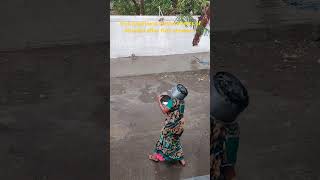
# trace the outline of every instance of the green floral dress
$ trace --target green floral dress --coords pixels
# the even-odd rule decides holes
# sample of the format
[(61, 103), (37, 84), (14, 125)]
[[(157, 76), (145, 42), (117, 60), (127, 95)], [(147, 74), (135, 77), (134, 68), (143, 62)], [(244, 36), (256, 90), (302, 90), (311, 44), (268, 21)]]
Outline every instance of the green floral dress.
[(234, 169), (237, 159), (237, 153), (239, 144), (239, 140), (240, 130), (239, 125), (237, 122), (230, 124), (225, 124), (218, 121), (214, 119), (211, 119), (211, 145), (210, 143), (211, 149), (211, 164), (210, 168), (211, 173), (210, 178), (212, 180), (224, 180), (227, 174), (224, 173), (226, 168), (230, 168)]
[(184, 154), (182, 148), (182, 146), (180, 140), (181, 135), (183, 134), (184, 128), (183, 129), (184, 123), (183, 119), (184, 107), (184, 103), (185, 102), (174, 99), (173, 104), (174, 102), (174, 110), (170, 113), (168, 114), (169, 118), (166, 118), (164, 127), (162, 128), (159, 140), (157, 141), (156, 146), (154, 152), (159, 155), (162, 156), (165, 161), (172, 161), (183, 160), (184, 158)]

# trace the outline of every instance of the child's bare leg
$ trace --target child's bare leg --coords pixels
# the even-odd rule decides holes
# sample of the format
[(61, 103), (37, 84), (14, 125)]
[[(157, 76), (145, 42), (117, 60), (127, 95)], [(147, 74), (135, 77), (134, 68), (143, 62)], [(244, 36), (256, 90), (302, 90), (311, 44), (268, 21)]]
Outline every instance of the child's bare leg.
[(183, 159), (179, 161), (183, 167), (184, 165), (185, 167), (186, 163), (185, 160)]

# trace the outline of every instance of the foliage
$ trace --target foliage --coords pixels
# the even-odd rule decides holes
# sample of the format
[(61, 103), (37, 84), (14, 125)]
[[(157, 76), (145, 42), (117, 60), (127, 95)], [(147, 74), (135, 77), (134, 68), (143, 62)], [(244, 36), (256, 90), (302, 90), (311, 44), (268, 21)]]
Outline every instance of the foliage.
[(134, 1), (126, 0), (112, 0), (111, 3), (112, 1), (112, 6), (111, 8), (117, 13), (115, 14), (122, 15), (136, 15), (139, 9), (137, 9), (137, 6), (132, 2)]
[[(201, 15), (203, 8), (210, 2), (207, 0), (144, 0), (144, 7), (145, 15), (159, 15), (159, 5), (164, 16), (165, 15), (177, 15), (176, 22), (193, 22), (193, 24), (197, 24), (193, 28), (197, 29), (198, 25), (197, 22), (199, 21), (192, 16), (195, 15)], [(140, 0), (112, 0), (113, 7), (112, 8), (115, 13), (119, 15), (140, 15)], [(200, 30), (203, 31), (203, 34), (206, 35), (210, 33), (210, 30), (205, 27), (200, 27)], [(176, 2), (176, 5), (173, 4)]]
[[(195, 29), (197, 29), (199, 27), (199, 29), (198, 30), (203, 32), (201, 34), (205, 35), (209, 35), (210, 31), (209, 29), (205, 27), (199, 26), (198, 22), (198, 20), (197, 20), (192, 16), (187, 14), (185, 15), (178, 15), (176, 19), (176, 22), (192, 22), (192, 24), (196, 24), (192, 27)], [(188, 26), (187, 23), (185, 23), (187, 27)]]
[[(189, 14), (192, 12), (193, 15), (200, 15), (202, 11), (202, 9), (208, 1), (209, 0), (176, 0), (177, 4), (175, 8), (174, 7), (174, 0), (145, 0), (144, 2), (145, 14), (143, 15), (158, 15), (159, 13), (159, 5), (164, 16), (165, 15), (176, 15), (180, 14), (184, 15)], [(140, 1), (138, 0), (112, 0), (113, 7), (111, 8), (119, 15), (140, 15)]]
[(202, 12), (203, 7), (206, 5), (207, 1), (208, 0), (179, 0), (178, 3), (178, 10), (179, 14), (185, 15), (189, 15), (191, 14), (196, 15), (200, 15)]
[(173, 11), (174, 10), (172, 4), (171, 0), (145, 0), (145, 15), (158, 15), (159, 13), (159, 5), (164, 16), (165, 15), (170, 15)]
[[(202, 9), (210, 3), (206, 0), (199, 0), (199, 2), (195, 4), (193, 0), (180, 0), (178, 6), (179, 7), (181, 13), (177, 16), (176, 21), (177, 22), (192, 22), (192, 24), (197, 24), (192, 28), (197, 29), (197, 27), (199, 31), (202, 31), (202, 33), (200, 34), (207, 35), (211, 32), (210, 31), (209, 29), (205, 27), (199, 26), (198, 21), (198, 20), (193, 17), (193, 14), (195, 13), (189, 13), (192, 11), (196, 12), (196, 14), (202, 14)], [(181, 7), (188, 7), (186, 6), (190, 6), (194, 7), (193, 10), (188, 10)]]

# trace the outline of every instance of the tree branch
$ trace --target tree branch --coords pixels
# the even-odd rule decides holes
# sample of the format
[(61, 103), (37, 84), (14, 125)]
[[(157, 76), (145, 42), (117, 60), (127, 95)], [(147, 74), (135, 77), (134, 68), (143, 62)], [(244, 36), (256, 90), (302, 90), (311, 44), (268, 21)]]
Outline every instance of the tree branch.
[(137, 16), (139, 13), (140, 15), (140, 7), (138, 3), (137, 4), (136, 0), (131, 0), (134, 4), (136, 11)]
[(206, 6), (203, 10), (203, 13), (199, 19), (200, 25), (197, 27), (195, 37), (194, 35), (193, 43), (192, 41), (193, 46), (197, 46), (204, 31), (204, 30), (208, 23), (210, 19), (210, 5)]
[(133, 2), (135, 6), (139, 6), (139, 4), (134, 0), (131, 1)]
[(144, 0), (140, 0), (140, 15), (144, 15), (145, 13), (144, 4)]

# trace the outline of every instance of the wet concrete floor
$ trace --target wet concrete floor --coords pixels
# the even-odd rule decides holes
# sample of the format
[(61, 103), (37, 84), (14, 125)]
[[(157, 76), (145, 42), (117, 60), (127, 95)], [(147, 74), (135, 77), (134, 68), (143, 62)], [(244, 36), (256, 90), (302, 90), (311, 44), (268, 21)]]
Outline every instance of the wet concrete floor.
[(284, 25), (296, 24), (303, 23), (320, 23), (320, 0), (244, 0), (240, 1), (226, 0), (223, 1), (215, 1), (213, 4), (213, 13), (214, 17), (212, 22), (214, 27), (213, 31), (236, 30), (245, 29), (268, 28), (278, 27)]
[(0, 53), (0, 174), (0, 179), (5, 180), (23, 179), (28, 180), (71, 180), (106, 179), (108, 167), (108, 151), (106, 147), (107, 140), (106, 135), (108, 105), (106, 103), (107, 93), (107, 65), (105, 60), (107, 44), (98, 45), (61, 47), (23, 51)]
[[(195, 71), (177, 72), (135, 76), (111, 78), (111, 95), (110, 99), (111, 103), (110, 111), (111, 115), (110, 121), (111, 151), (111, 179), (137, 180), (144, 179), (169, 179), (181, 179), (205, 175), (209, 174), (209, 94), (209, 70), (199, 70)], [(188, 88), (189, 94), (186, 100), (186, 126), (184, 134), (182, 136), (182, 142), (187, 162), (187, 166), (182, 168), (180, 164), (155, 163), (147, 159), (149, 153), (151, 153), (160, 134), (161, 125), (165, 117), (161, 113), (160, 109), (155, 101), (155, 97), (159, 94), (166, 91), (172, 87), (174, 83), (182, 83)]]
[(210, 69), (210, 52), (204, 52), (202, 53), (193, 53), (172, 55), (160, 56), (138, 56), (126, 58), (117, 58), (111, 59), (110, 66), (110, 76), (113, 77), (138, 76), (139, 75), (154, 74), (166, 72), (175, 72), (194, 71), (204, 69)]
[(250, 95), (250, 104), (247, 110), (239, 117), (241, 129), (240, 144), (237, 167), (239, 179), (252, 180), (288, 179), (293, 180), (319, 180), (320, 146), (318, 140), (320, 136), (319, 126), (320, 88), (320, 39), (314, 36), (312, 25), (295, 25), (293, 26), (284, 26), (280, 28), (223, 32), (217, 33), (215, 41), (215, 52), (212, 61), (213, 65), (211, 69), (214, 73), (218, 71), (228, 71), (239, 77), (247, 87)]

